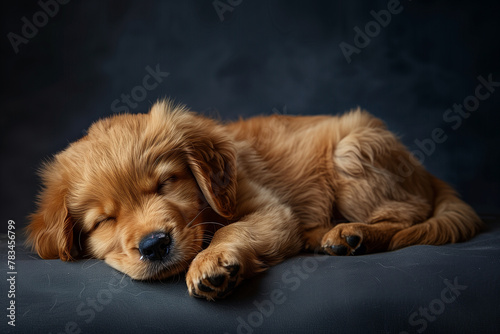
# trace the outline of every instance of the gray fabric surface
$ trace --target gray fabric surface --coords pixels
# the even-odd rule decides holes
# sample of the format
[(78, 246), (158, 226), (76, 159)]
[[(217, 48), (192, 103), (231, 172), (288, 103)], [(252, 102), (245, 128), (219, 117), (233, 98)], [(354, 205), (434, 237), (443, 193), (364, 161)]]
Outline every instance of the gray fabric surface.
[[(489, 228), (469, 242), (442, 246), (415, 246), (392, 252), (354, 257), (334, 257), (306, 254), (288, 260), (272, 268), (265, 273), (243, 283), (235, 293), (224, 300), (210, 302), (189, 297), (183, 277), (160, 282), (143, 282), (133, 281), (114, 270), (101, 261), (93, 260), (67, 263), (57, 260), (42, 260), (19, 245), (16, 249), (16, 327), (9, 326), (4, 314), (0, 323), (0, 332), (103, 333), (163, 332), (168, 333), (259, 333), (263, 332), (282, 333), (438, 333), (499, 333), (500, 327), (498, 297), (500, 293), (500, 217), (485, 217)], [(7, 239), (3, 234), (0, 242), (2, 253), (2, 269), (7, 272)], [(2, 282), (3, 313), (8, 314), (6, 297), (9, 286), (4, 278)]]

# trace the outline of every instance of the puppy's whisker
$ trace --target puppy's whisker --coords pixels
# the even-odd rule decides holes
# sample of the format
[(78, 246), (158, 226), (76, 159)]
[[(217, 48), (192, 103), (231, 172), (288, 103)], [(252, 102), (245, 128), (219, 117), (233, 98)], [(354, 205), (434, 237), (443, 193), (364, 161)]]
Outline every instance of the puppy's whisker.
[(196, 248), (192, 247), (188, 249), (190, 250), (195, 254), (196, 254), (204, 248), (200, 246), (199, 246)]
[[(200, 209), (200, 212), (185, 226), (189, 228), (190, 228), (192, 223), (194, 222), (203, 211), (211, 207), (209, 206), (204, 207), (201, 211)], [(195, 226), (197, 226), (196, 224)]]
[(81, 243), (81, 236), (83, 229), (84, 228), (80, 229), (80, 231), (78, 235), (78, 240), (79, 250), (82, 251), (83, 249)]
[(221, 225), (219, 226), (224, 227), (225, 225), (221, 223), (215, 222), (202, 222), (200, 223), (199, 223), (193, 226), (194, 227), (201, 225), (211, 224), (216, 225)]
[(192, 241), (208, 241), (212, 239), (211, 235), (210, 237), (197, 238)]
[[(212, 239), (213, 238), (204, 238), (200, 239), (196, 239), (192, 241), (200, 241), (209, 243)], [(199, 247), (201, 247), (200, 245)]]

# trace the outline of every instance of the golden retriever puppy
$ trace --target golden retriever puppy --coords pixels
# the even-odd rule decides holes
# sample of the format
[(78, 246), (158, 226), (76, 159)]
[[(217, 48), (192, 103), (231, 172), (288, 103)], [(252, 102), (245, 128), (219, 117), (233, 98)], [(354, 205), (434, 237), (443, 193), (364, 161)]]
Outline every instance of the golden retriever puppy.
[(482, 223), (472, 208), (458, 198), (453, 189), (427, 172), (380, 120), (361, 110), (352, 111), (340, 117), (326, 116), (301, 117), (285, 116), (258, 117), (225, 125), (190, 112), (165, 100), (155, 104), (149, 113), (117, 115), (95, 122), (85, 136), (54, 157), (41, 171), (44, 187), (39, 197), (38, 210), (32, 215), (28, 231), (28, 241), (43, 259), (59, 258), (65, 261), (85, 257), (102, 259), (111, 266), (138, 280), (160, 279), (187, 271), (186, 280), (190, 295), (211, 299), (223, 297), (243, 280), (303, 250), (321, 251), (331, 255), (355, 255), (392, 250), (416, 244), (441, 244), (467, 240), (477, 233)]

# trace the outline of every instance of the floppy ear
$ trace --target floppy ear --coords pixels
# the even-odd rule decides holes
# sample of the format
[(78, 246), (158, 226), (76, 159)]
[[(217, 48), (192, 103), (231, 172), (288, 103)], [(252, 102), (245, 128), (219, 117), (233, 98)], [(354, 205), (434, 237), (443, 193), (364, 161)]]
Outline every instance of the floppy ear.
[(37, 211), (30, 216), (30, 223), (26, 230), (28, 237), (27, 242), (43, 259), (50, 259), (59, 258), (64, 261), (72, 260), (71, 251), (73, 240), (73, 223), (68, 211), (66, 203), (66, 198), (67, 190), (65, 184), (61, 176), (56, 174), (54, 164), (46, 165), (46, 169), (41, 173), (45, 181), (45, 187), (39, 195), (39, 206)]
[(229, 219), (233, 217), (236, 204), (236, 150), (230, 138), (225, 134), (225, 130), (213, 120), (196, 115), (188, 111), (184, 105), (175, 105), (171, 100), (163, 100), (157, 102), (152, 108), (150, 112), (153, 124), (157, 124), (160, 128), (155, 131), (175, 133), (180, 136), (179, 140), (187, 156), (187, 160), (191, 170), (205, 198), (211, 207), (221, 216)]
[(193, 132), (187, 148), (187, 154), (188, 162), (192, 171), (203, 194), (210, 205), (220, 216), (230, 219), (233, 217), (236, 204), (236, 156), (234, 146), (228, 137), (222, 133), (221, 129), (217, 128), (213, 121), (207, 120), (201, 120), (200, 128), (192, 129)]

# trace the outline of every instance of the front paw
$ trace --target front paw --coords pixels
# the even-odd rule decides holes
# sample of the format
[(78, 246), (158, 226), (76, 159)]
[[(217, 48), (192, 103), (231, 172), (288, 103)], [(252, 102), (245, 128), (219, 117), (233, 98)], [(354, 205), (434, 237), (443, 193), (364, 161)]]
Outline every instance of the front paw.
[(190, 295), (199, 298), (205, 298), (208, 300), (213, 300), (216, 298), (222, 298), (226, 296), (241, 282), (243, 269), (241, 264), (236, 257), (224, 251), (220, 252), (208, 248), (197, 255), (190, 266), (186, 276), (186, 281)]

